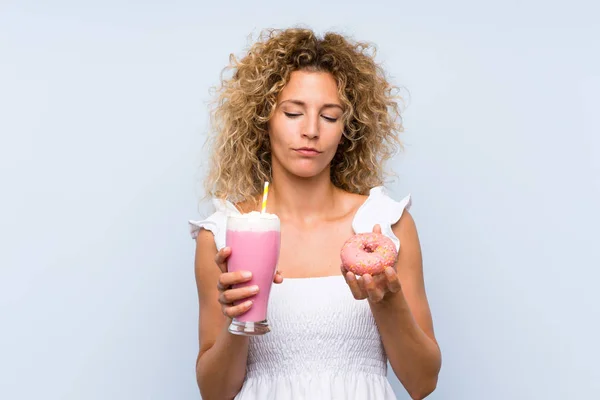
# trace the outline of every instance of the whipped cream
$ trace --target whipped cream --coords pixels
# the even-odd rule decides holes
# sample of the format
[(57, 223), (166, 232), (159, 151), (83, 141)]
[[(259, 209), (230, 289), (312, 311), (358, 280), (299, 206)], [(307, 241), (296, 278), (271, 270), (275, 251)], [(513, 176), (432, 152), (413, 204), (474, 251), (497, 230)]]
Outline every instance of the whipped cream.
[(257, 211), (253, 211), (249, 213), (239, 214), (229, 214), (227, 220), (227, 230), (243, 231), (264, 232), (273, 230), (278, 231), (280, 230), (280, 221), (277, 215), (268, 213), (261, 213)]

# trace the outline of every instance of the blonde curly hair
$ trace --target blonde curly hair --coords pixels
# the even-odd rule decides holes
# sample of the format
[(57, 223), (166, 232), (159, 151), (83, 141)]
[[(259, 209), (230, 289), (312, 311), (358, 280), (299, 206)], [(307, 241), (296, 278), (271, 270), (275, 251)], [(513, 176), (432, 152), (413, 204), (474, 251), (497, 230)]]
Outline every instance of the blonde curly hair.
[[(403, 146), (398, 137), (403, 128), (397, 100), (402, 99), (396, 94), (397, 88), (389, 83), (382, 68), (374, 61), (376, 49), (366, 42), (354, 42), (340, 34), (329, 32), (319, 39), (311, 29), (292, 28), (284, 30), (272, 29), (263, 31), (241, 60), (230, 54), (230, 65), (224, 68), (211, 115), (212, 134), (208, 139), (212, 154), (205, 186), (206, 195), (240, 202), (253, 201), (262, 192), (264, 181), (271, 180), (271, 167), (270, 146), (267, 124), (276, 108), (277, 96), (288, 81), (292, 72), (298, 70), (330, 72), (336, 80), (340, 99), (344, 107), (343, 120), (343, 139), (331, 163), (331, 180), (335, 186), (352, 193), (367, 194), (370, 188), (383, 184), (386, 173), (381, 166)], [(224, 74), (229, 71), (233, 72), (231, 77), (225, 79)]]

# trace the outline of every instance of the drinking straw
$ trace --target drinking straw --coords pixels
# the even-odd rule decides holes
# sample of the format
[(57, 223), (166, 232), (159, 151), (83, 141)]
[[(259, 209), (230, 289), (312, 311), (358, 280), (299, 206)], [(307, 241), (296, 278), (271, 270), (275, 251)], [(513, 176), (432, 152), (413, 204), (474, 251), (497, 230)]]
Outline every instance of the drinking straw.
[(263, 215), (266, 211), (266, 206), (268, 193), (269, 183), (268, 181), (265, 181), (263, 194), (262, 207), (261, 212)]

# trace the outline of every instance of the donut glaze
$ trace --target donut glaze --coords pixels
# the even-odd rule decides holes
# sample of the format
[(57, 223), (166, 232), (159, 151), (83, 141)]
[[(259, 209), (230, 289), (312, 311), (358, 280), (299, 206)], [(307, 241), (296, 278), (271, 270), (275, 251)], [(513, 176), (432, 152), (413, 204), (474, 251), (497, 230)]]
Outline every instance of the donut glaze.
[(355, 234), (346, 241), (342, 247), (340, 255), (344, 269), (358, 275), (370, 274), (374, 275), (382, 273), (389, 266), (393, 267), (396, 261), (397, 252), (394, 244), (391, 239), (381, 233), (367, 233)]

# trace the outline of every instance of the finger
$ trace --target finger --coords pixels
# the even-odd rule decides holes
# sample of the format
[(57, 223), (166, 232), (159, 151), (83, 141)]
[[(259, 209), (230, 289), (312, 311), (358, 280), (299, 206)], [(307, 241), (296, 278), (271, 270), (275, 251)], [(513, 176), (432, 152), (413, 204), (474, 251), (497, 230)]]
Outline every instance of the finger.
[(226, 290), (232, 285), (246, 282), (252, 279), (252, 273), (249, 271), (235, 271), (237, 272), (223, 273), (219, 277), (217, 288), (221, 291)]
[(259, 292), (259, 288), (256, 284), (251, 286), (245, 287), (227, 290), (220, 293), (218, 301), (224, 305), (229, 305), (233, 304), (237, 301), (243, 300), (255, 295)]
[(274, 277), (274, 283), (279, 284), (283, 282), (283, 276), (281, 272), (277, 271)]
[(363, 276), (356, 276), (356, 280), (361, 293), (363, 293), (364, 297), (366, 297), (366, 291), (364, 277), (366, 275), (361, 275)]
[(384, 294), (382, 290), (378, 289), (373, 278), (370, 274), (363, 275), (364, 286), (370, 301), (377, 303), (383, 299)]
[(399, 292), (401, 289), (401, 284), (398, 278), (396, 271), (391, 267), (387, 267), (385, 270), (385, 275), (387, 282), (387, 287), (390, 292), (395, 293)]
[(382, 233), (381, 226), (379, 224), (375, 224), (377, 225), (374, 225), (373, 231), (374, 233), (378, 233), (380, 234)]
[(359, 300), (365, 298), (365, 296), (361, 289), (354, 273), (350, 272), (345, 273), (345, 278), (354, 298)]
[(231, 318), (235, 318), (244, 313), (250, 309), (253, 303), (252, 300), (248, 300), (238, 305), (229, 307), (224, 307), (223, 310), (223, 314), (228, 317)]
[(223, 273), (227, 272), (227, 266), (226, 262), (227, 258), (231, 255), (231, 248), (229, 247), (225, 247), (218, 251), (215, 257), (215, 262), (219, 268)]

